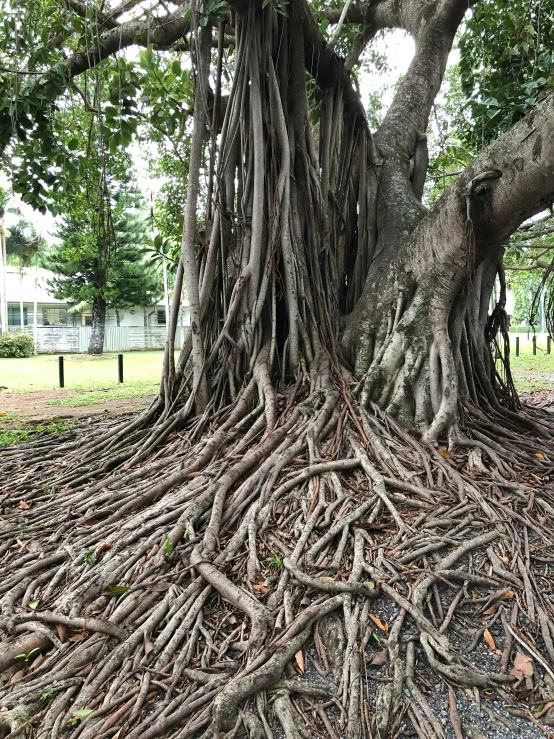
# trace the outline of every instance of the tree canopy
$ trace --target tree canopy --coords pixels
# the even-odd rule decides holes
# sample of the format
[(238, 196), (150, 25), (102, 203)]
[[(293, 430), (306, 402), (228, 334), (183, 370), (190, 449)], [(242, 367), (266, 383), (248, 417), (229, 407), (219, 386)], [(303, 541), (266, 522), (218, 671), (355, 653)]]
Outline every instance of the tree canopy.
[(113, 207), (113, 239), (104, 265), (94, 230), (94, 224), (88, 207), (74, 207), (70, 215), (65, 216), (57, 236), (61, 242), (51, 246), (44, 260), (44, 265), (56, 274), (49, 284), (56, 298), (75, 306), (85, 303), (90, 311), (95, 299), (102, 296), (107, 308), (119, 310), (128, 307), (140, 306), (149, 307), (155, 305), (162, 296), (161, 283), (155, 271), (150, 268), (144, 257), (144, 251), (148, 236), (145, 206), (136, 195), (124, 190), (115, 195)]

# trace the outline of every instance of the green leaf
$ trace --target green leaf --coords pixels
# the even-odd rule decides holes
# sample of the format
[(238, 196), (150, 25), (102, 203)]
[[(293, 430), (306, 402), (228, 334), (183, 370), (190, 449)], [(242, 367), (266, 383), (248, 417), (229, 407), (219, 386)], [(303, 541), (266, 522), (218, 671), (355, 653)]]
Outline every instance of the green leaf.
[(130, 591), (131, 588), (127, 586), (117, 585), (110, 585), (105, 589), (104, 594), (109, 595), (117, 595), (124, 594)]
[(34, 610), (36, 609), (40, 602), (40, 600), (38, 599), (33, 599), (28, 602), (28, 607)]
[(77, 138), (70, 139), (67, 144), (67, 148), (72, 151), (75, 151), (79, 146), (79, 141)]
[(72, 712), (72, 716), (76, 718), (80, 719), (83, 721), (89, 717), (93, 712), (94, 714), (94, 709), (79, 709)]

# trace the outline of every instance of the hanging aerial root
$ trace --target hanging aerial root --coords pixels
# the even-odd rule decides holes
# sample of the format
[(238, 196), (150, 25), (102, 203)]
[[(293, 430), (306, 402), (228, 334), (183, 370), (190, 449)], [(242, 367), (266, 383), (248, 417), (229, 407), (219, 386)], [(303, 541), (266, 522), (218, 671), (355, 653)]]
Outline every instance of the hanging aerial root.
[[(478, 414), (467, 424), (460, 447), (438, 450), (416, 441), (379, 408), (362, 409), (331, 387), (274, 406), (262, 372), (217, 420), (197, 437), (184, 433), (165, 439), (162, 457), (155, 451), (138, 466), (99, 472), (107, 457), (103, 445), (87, 461), (89, 472), (73, 476), (65, 462), (93, 444), (102, 426), (94, 425), (81, 441), (66, 439), (60, 453), (45, 459), (46, 440), (5, 451), (1, 463), (7, 474), (1, 502), (0, 667), (0, 724), (10, 732), (33, 726), (42, 739), (74, 737), (94, 739), (119, 733), (130, 739), (211, 736), (245, 727), (255, 737), (281, 726), (287, 734), (356, 737), (368, 727), (382, 739), (399, 730), (439, 737), (444, 730), (438, 711), (447, 700), (456, 732), (467, 690), (498, 696), (522, 715), (533, 703), (546, 705), (554, 685), (554, 615), (551, 595), (554, 499), (550, 478), (554, 445), (508, 425), (493, 433)], [(423, 689), (426, 684), (445, 686), (439, 702)], [(529, 735), (550, 718), (548, 710), (529, 724)], [(488, 709), (505, 721), (500, 703)]]

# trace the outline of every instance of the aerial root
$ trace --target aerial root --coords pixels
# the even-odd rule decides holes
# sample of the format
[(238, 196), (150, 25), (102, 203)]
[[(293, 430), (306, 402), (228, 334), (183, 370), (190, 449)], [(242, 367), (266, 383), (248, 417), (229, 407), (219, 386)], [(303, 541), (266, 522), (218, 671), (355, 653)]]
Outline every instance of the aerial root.
[[(155, 454), (138, 467), (95, 473), (93, 457), (86, 460), (86, 474), (72, 466), (84, 447), (101, 437), (101, 425), (92, 425), (90, 441), (69, 438), (44, 462), (45, 440), (4, 452), (1, 465), (11, 482), (2, 495), (0, 561), (5, 576), (0, 584), (0, 709), (0, 731), (15, 732), (32, 725), (41, 739), (125, 737), (131, 739), (233, 736), (267, 737), (279, 725), (289, 737), (389, 737), (403, 730), (427, 737), (445, 736), (435, 697), (425, 686), (439, 684), (456, 737), (463, 729), (458, 706), (468, 691), (486, 701), (499, 694), (512, 712), (530, 716), (533, 731), (550, 717), (528, 713), (531, 704), (547, 700), (554, 687), (554, 631), (551, 566), (554, 495), (548, 476), (554, 459), (554, 447), (506, 425), (502, 434), (510, 460), (478, 414), (454, 450), (426, 446), (407, 434), (384, 411), (345, 404), (334, 389), (316, 392), (292, 404), (281, 403), (275, 421), (266, 387), (264, 405), (255, 406), (262, 375), (218, 422), (192, 443), (186, 434), (166, 438), (163, 458)], [(497, 718), (510, 722), (497, 703), (482, 703)], [(130, 459), (124, 441), (118, 449)]]

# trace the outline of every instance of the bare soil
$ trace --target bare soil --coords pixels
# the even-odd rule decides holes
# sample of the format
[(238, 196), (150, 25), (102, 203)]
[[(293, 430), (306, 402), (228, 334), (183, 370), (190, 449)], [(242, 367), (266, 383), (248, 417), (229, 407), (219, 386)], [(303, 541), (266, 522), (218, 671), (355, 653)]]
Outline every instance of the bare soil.
[[(16, 425), (19, 429), (23, 424), (30, 423), (34, 425), (43, 421), (50, 421), (56, 418), (87, 418), (108, 414), (112, 417), (121, 414), (145, 408), (152, 400), (153, 395), (116, 399), (108, 399), (104, 402), (80, 407), (67, 407), (47, 404), (49, 401), (63, 399), (77, 394), (82, 395), (82, 390), (54, 390), (26, 393), (11, 393), (0, 390), (0, 413), (8, 414), (8, 418), (0, 419), (4, 428)], [(9, 418), (13, 414), (17, 414), (18, 418)]]

